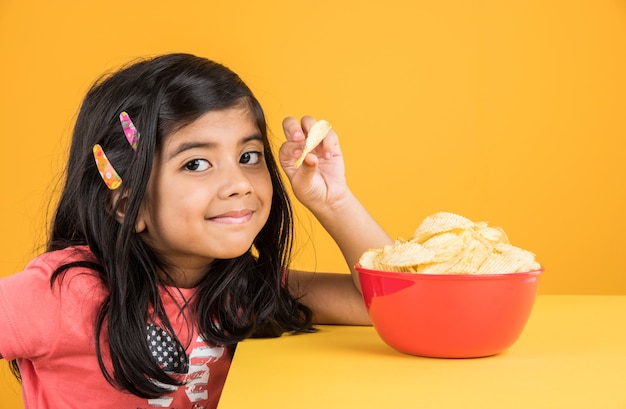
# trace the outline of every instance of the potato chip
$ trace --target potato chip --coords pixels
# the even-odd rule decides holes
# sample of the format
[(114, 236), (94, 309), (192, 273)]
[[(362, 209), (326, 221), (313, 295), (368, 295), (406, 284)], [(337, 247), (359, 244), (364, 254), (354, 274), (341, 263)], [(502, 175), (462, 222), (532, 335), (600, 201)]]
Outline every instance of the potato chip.
[[(501, 254), (495, 253), (490, 255), (488, 259), (485, 261), (481, 267), (480, 274), (498, 274), (511, 273), (518, 272), (523, 265), (523, 263), (519, 260), (509, 258)], [(532, 269), (525, 271), (530, 271), (534, 269)]]
[(510, 260), (514, 260), (519, 262), (519, 266), (516, 272), (523, 271), (530, 271), (539, 269), (540, 267), (539, 263), (536, 262), (535, 258), (535, 254), (531, 252), (509, 244), (499, 243), (493, 249), (505, 258)]
[(465, 244), (462, 238), (456, 234), (448, 232), (433, 236), (424, 242), (423, 246), (431, 250), (435, 253), (431, 262), (443, 262), (447, 260), (453, 259), (459, 255), (460, 255), (463, 250)]
[(440, 275), (447, 274), (454, 274), (450, 272), (457, 263), (457, 261), (452, 262), (442, 263), (427, 263), (417, 266), (411, 271), (405, 271), (408, 272), (420, 274)]
[(301, 166), (307, 154), (311, 152), (315, 147), (317, 147), (327, 135), (332, 127), (327, 121), (323, 120), (319, 120), (314, 124), (309, 131), (305, 142), (305, 146), (301, 155), (295, 162), (293, 166), (295, 169)]
[(482, 266), (491, 255), (492, 254), (491, 249), (477, 242), (475, 242), (464, 252), (464, 256), (458, 264), (454, 266), (455, 270), (451, 272), (462, 274), (483, 274), (482, 270)]
[(375, 266), (376, 260), (380, 251), (380, 249), (370, 249), (364, 253), (363, 254), (360, 258), (359, 260), (359, 264), (364, 268), (369, 269), (376, 269)]
[(370, 249), (363, 254), (360, 259), (359, 264), (364, 268), (374, 270), (378, 270), (396, 272), (401, 272), (406, 271), (406, 267), (402, 266), (402, 267), (393, 266), (385, 264), (381, 261), (382, 255), (382, 249)]
[(381, 253), (380, 262), (386, 265), (400, 267), (416, 265), (431, 261), (435, 257), (435, 252), (425, 247), (418, 243), (409, 241), (390, 246), (384, 247)]
[(424, 219), (413, 235), (411, 239), (416, 241), (422, 243), (433, 235), (446, 232), (457, 229), (469, 229), (474, 227), (474, 223), (470, 220), (462, 216), (453, 213), (445, 212), (439, 212)]
[(477, 222), (475, 228), (476, 230), (482, 237), (495, 243), (509, 243), (509, 239), (503, 229), (499, 227), (492, 227), (488, 226), (486, 222)]

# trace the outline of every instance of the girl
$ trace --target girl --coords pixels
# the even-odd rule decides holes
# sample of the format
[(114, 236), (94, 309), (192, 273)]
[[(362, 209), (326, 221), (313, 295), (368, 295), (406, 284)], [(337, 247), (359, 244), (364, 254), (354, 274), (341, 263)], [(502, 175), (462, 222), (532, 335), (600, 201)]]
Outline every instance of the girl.
[[(0, 356), (9, 359), (22, 381), (25, 408), (216, 408), (236, 344), (249, 336), (278, 336), (284, 332), (310, 332), (314, 323), (368, 324), (356, 275), (309, 273), (287, 270), (292, 237), (292, 212), (284, 185), (269, 145), (264, 114), (256, 98), (236, 74), (218, 63), (186, 54), (172, 54), (138, 62), (95, 84), (84, 99), (73, 133), (65, 185), (54, 218), (46, 252), (31, 262), (24, 271), (0, 281)], [(301, 122), (289, 117), (282, 122), (286, 138), (278, 157), (296, 196), (316, 216), (338, 244), (349, 266), (353, 266), (364, 250), (392, 242), (346, 187), (340, 147), (333, 131), (297, 170), (292, 166), (304, 147), (305, 134), (315, 120), (305, 116)]]

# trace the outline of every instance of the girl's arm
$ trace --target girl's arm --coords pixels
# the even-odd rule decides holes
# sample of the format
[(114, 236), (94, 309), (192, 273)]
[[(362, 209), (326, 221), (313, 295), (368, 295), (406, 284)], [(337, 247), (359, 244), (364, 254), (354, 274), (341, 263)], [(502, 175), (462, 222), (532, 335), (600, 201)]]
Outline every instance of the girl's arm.
[(307, 156), (302, 166), (296, 169), (293, 164), (300, 154), (304, 144), (305, 134), (315, 121), (311, 116), (303, 117), (301, 124), (297, 119), (290, 117), (283, 120), (283, 127), (287, 140), (280, 149), (280, 162), (291, 183), (295, 195), (316, 217), (338, 245), (351, 271), (351, 275), (292, 272), (291, 287), (295, 295), (304, 295), (303, 302), (314, 310), (315, 322), (361, 324), (369, 321), (361, 297), (357, 274), (353, 267), (363, 253), (370, 248), (377, 248), (392, 243), (392, 240), (361, 204), (348, 188), (346, 183), (344, 164), (336, 133), (332, 129), (324, 140), (312, 153)]
[(370, 325), (372, 325), (360, 293), (353, 281), (350, 274), (309, 272), (290, 270), (289, 275), (289, 284), (290, 292), (313, 311), (313, 323), (318, 324)]

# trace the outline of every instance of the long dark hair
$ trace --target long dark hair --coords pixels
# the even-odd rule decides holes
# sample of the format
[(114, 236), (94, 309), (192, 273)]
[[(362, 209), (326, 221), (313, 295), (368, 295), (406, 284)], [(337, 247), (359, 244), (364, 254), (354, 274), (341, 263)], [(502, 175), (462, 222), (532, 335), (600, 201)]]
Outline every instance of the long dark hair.
[[(175, 334), (165, 313), (158, 289), (163, 283), (156, 271), (167, 268), (134, 231), (135, 222), (146, 191), (154, 157), (169, 134), (189, 124), (207, 112), (244, 105), (252, 112), (264, 140), (266, 160), (273, 186), (273, 196), (269, 219), (258, 235), (251, 250), (237, 258), (216, 260), (206, 269), (211, 271), (199, 285), (192, 300), (182, 307), (197, 324), (200, 333), (207, 342), (222, 345), (232, 345), (249, 336), (277, 336), (286, 331), (311, 331), (311, 311), (288, 293), (284, 275), (292, 245), (292, 210), (267, 135), (267, 125), (261, 106), (250, 90), (236, 74), (221, 64), (188, 54), (169, 54), (146, 60), (142, 60), (100, 80), (89, 90), (81, 107), (73, 133), (65, 183), (52, 225), (47, 250), (52, 251), (72, 246), (87, 245), (98, 262), (80, 261), (62, 266), (53, 275), (51, 286), (72, 266), (96, 270), (109, 294), (100, 306), (95, 324), (95, 345), (102, 373), (109, 382), (138, 396), (148, 398), (164, 395), (169, 389), (158, 384), (180, 385), (152, 359), (146, 340), (146, 324), (149, 319), (161, 323), (171, 335)], [(124, 182), (118, 190), (111, 192), (100, 178), (91, 149), (96, 143), (101, 145)], [(141, 135), (137, 154), (129, 147), (119, 122), (119, 115), (123, 110), (128, 113)], [(124, 197), (124, 218), (120, 223), (114, 216), (121, 203)], [(112, 372), (108, 367), (103, 356), (110, 356)]]

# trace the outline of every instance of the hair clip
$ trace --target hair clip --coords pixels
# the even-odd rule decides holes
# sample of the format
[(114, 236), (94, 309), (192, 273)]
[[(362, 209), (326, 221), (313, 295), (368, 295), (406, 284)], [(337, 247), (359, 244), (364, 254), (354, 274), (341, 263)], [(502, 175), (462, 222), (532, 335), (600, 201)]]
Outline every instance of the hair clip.
[[(93, 154), (99, 172), (107, 187), (111, 190), (115, 190), (122, 184), (122, 180), (105, 154), (103, 148), (98, 144), (93, 145)], [(140, 136), (130, 118), (126, 112), (122, 112), (119, 117), (124, 132), (127, 140), (135, 153), (137, 151), (138, 143)]]
[(134, 125), (129, 116), (126, 112), (121, 112), (119, 117), (123, 129), (127, 139), (133, 150), (136, 152), (139, 139), (140, 139), (140, 133), (138, 133)]
[(99, 144), (93, 145), (93, 152), (96, 164), (99, 172), (101, 176), (107, 187), (111, 190), (115, 190), (121, 185), (122, 181), (121, 177), (118, 174), (113, 167), (111, 163), (106, 156), (102, 148)]

